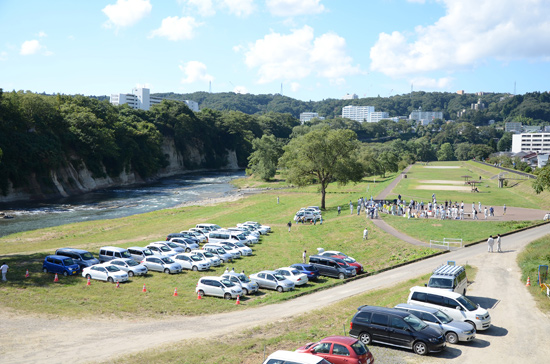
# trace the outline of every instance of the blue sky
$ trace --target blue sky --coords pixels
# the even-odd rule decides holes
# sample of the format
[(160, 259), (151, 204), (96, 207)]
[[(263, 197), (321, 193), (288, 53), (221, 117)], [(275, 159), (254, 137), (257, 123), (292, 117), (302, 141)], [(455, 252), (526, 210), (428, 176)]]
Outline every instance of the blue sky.
[(199, 0), (52, 0), (0, 0), (0, 86), (4, 91), (25, 90), (36, 92), (95, 95), (130, 92), (134, 86), (147, 86), (154, 92), (184, 93), (209, 90), (209, 82), (213, 92), (236, 92), (257, 94), (280, 93), (282, 83), (283, 94), (300, 100), (320, 100), (354, 93), (362, 97), (385, 96), (410, 93), (411, 85), (415, 91), (515, 92), (520, 94), (533, 91), (547, 91), (550, 87), (550, 0)]

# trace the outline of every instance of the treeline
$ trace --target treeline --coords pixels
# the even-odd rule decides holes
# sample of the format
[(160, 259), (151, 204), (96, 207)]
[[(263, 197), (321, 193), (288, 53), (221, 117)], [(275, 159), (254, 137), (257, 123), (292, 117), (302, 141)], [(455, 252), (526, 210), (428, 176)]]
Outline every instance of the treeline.
[[(85, 164), (95, 177), (117, 176), (124, 171), (134, 171), (144, 178), (154, 176), (159, 170), (167, 165), (167, 157), (161, 152), (165, 136), (173, 138), (177, 149), (184, 157), (185, 168), (219, 168), (227, 164), (227, 150), (235, 150), (239, 165), (245, 167), (252, 148), (252, 141), (267, 132), (279, 138), (287, 138), (298, 121), (288, 114), (268, 113), (261, 115), (247, 115), (237, 111), (223, 112), (207, 109), (195, 114), (182, 102), (166, 100), (147, 111), (133, 109), (126, 105), (113, 106), (108, 101), (90, 97), (61, 95), (51, 96), (22, 91), (5, 93), (0, 88), (0, 191), (6, 195), (10, 181), (15, 188), (28, 185), (31, 176), (35, 176), (39, 183), (47, 186), (52, 184), (49, 172), (70, 163), (77, 169)], [(194, 150), (204, 157), (204, 161), (199, 164), (186, 156)]]

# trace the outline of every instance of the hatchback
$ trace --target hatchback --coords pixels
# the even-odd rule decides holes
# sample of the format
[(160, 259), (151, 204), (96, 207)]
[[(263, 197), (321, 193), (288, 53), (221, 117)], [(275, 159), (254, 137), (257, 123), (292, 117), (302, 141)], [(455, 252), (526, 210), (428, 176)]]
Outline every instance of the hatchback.
[(173, 256), (179, 253), (175, 251), (169, 247), (163, 244), (155, 243), (151, 243), (151, 244), (146, 247), (151, 250), (155, 255), (169, 256)]
[(267, 359), (262, 364), (332, 364), (323, 358), (315, 355), (300, 353), (289, 351), (279, 350), (269, 355)]
[(281, 292), (293, 290), (295, 286), (294, 282), (290, 281), (280, 274), (279, 274), (274, 271), (262, 271), (255, 274), (250, 274), (250, 279), (258, 284), (260, 288), (265, 288), (275, 290)]
[(148, 268), (144, 265), (139, 263), (132, 259), (115, 259), (108, 262), (109, 264), (113, 265), (127, 273), (129, 277), (133, 277), (135, 275), (144, 275), (148, 273)]
[(168, 241), (174, 244), (175, 244), (181, 248), (186, 252), (190, 252), (191, 250), (196, 249), (200, 246), (199, 245), (196, 241), (186, 238), (179, 237), (181, 238), (173, 238)]
[(348, 256), (336, 255), (335, 254), (334, 258), (338, 258), (342, 260), (354, 268), (355, 268), (356, 272), (356, 274), (360, 274), (364, 272), (364, 270), (363, 265), (358, 262), (354, 259)]
[(187, 269), (195, 271), (201, 271), (208, 270), (211, 266), (209, 262), (202, 257), (196, 254), (192, 253), (181, 253), (172, 257), (172, 259), (181, 265), (183, 269)]
[(309, 280), (317, 280), (319, 276), (319, 272), (317, 268), (314, 266), (309, 264), (303, 263), (295, 263), (297, 264), (292, 264), (290, 267), (294, 268), (303, 273), (306, 274)]
[(297, 349), (297, 352), (313, 354), (321, 357), (333, 364), (371, 364), (375, 362), (372, 354), (362, 342), (356, 339), (345, 336), (329, 336), (315, 343), (309, 343), (304, 346)]
[(222, 297), (226, 299), (236, 298), (237, 296), (241, 296), (243, 292), (240, 286), (239, 286), (227, 279), (219, 277), (206, 276), (200, 278), (197, 284), (196, 289), (196, 293), (200, 296), (208, 295)]
[(182, 269), (181, 265), (173, 260), (169, 257), (165, 256), (160, 256), (154, 255), (156, 256), (149, 256), (144, 258), (141, 262), (141, 264), (145, 265), (150, 271), (154, 271), (163, 272), (168, 274), (173, 273), (181, 273)]
[(80, 269), (80, 266), (71, 258), (65, 256), (57, 255), (49, 255), (45, 257), (42, 268), (44, 273), (55, 273), (62, 274), (65, 276), (76, 275)]
[(117, 267), (108, 263), (104, 263), (88, 267), (83, 269), (82, 276), (88, 279), (91, 279), (107, 281), (112, 283), (115, 282), (124, 282), (128, 280), (128, 274)]
[(308, 279), (307, 275), (301, 272), (294, 268), (288, 267), (284, 267), (276, 270), (276, 272), (282, 275), (287, 279), (292, 280), (290, 281), (294, 282), (295, 286), (299, 286), (304, 285), (308, 283)]
[(191, 251), (191, 253), (192, 253), (199, 256), (203, 258), (211, 264), (211, 267), (217, 267), (221, 265), (221, 260), (218, 256), (211, 253), (210, 251), (196, 249)]
[(259, 285), (244, 274), (242, 273), (229, 272), (222, 275), (222, 278), (228, 279), (232, 282), (241, 286), (244, 295), (247, 295), (258, 292)]

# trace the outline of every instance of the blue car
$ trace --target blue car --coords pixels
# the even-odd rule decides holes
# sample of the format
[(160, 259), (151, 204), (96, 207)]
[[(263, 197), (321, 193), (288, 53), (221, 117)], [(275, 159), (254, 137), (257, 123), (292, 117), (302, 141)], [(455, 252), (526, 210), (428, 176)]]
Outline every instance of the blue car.
[(64, 256), (58, 255), (49, 255), (45, 257), (43, 264), (43, 273), (57, 273), (66, 276), (76, 275), (80, 271), (80, 267), (72, 258)]
[(297, 263), (290, 266), (296, 269), (300, 272), (306, 274), (309, 280), (316, 280), (319, 276), (320, 275), (318, 269), (314, 266), (310, 264), (304, 263)]

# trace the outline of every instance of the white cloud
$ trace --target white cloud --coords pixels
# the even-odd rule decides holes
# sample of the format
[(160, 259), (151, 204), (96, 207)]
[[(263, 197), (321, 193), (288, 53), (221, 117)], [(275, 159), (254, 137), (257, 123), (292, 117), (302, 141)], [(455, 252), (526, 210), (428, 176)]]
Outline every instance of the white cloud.
[(247, 94), (249, 93), (246, 87), (244, 86), (236, 86), (235, 88), (234, 86), (233, 92), (237, 94)]
[(201, 62), (197, 61), (190, 61), (179, 66), (180, 70), (186, 75), (182, 78), (181, 83), (188, 84), (193, 83), (199, 81), (213, 81), (214, 77), (206, 73), (207, 68), (206, 65)]
[(301, 85), (297, 82), (291, 82), (291, 91), (293, 92), (297, 92), (301, 89)]
[(254, 0), (221, 0), (223, 6), (227, 8), (231, 14), (241, 17), (246, 17), (252, 14), (255, 9)]
[(8, 53), (4, 51), (3, 51), (1, 52), (0, 53), (0, 61), (6, 61), (8, 56)]
[(173, 41), (185, 40), (192, 39), (194, 35), (194, 29), (202, 24), (198, 22), (192, 17), (180, 17), (175, 16), (173, 17), (168, 17), (162, 20), (161, 27), (151, 32), (150, 38), (156, 36), (165, 37)]
[(550, 12), (550, 1), (526, 0), (520, 2), (513, 0), (486, 0), (482, 2), (475, 0), (439, 0), (446, 9), (446, 14), (429, 27), (417, 26), (411, 36), (394, 30), (392, 34), (380, 33), (378, 41), (370, 50), (371, 69), (395, 77), (399, 77), (433, 71), (453, 71), (463, 69), (470, 69), (491, 59), (506, 61), (517, 59), (550, 60), (550, 37), (546, 36), (550, 31), (550, 23), (547, 16)]
[(321, 0), (266, 0), (266, 5), (271, 14), (276, 16), (289, 17), (300, 15), (305, 15), (316, 14), (321, 13), (325, 11), (325, 7), (321, 4), (320, 5)]
[(20, 50), (20, 54), (23, 55), (33, 55), (38, 53), (44, 48), (40, 43), (38, 40), (30, 40), (22, 43)]
[(407, 2), (414, 3), (424, 4), (425, 2), (425, 0), (406, 0)]
[(421, 77), (410, 79), (410, 83), (414, 85), (415, 88), (424, 89), (447, 89), (452, 85), (453, 78), (449, 77), (444, 77), (437, 79), (433, 78)]
[(245, 64), (251, 68), (258, 68), (259, 83), (266, 83), (278, 80), (295, 80), (302, 79), (313, 73), (328, 79), (333, 83), (342, 83), (344, 77), (361, 73), (359, 66), (352, 66), (352, 58), (347, 55), (345, 49), (345, 39), (333, 33), (326, 33), (315, 39), (313, 29), (307, 25), (302, 28), (293, 30), (291, 34), (285, 35), (277, 33), (271, 33), (251, 44), (245, 55)]
[(43, 31), (41, 31), (38, 33), (38, 37), (47, 37), (47, 34)]
[(151, 12), (152, 6), (148, 0), (117, 0), (116, 4), (111, 4), (102, 9), (102, 12), (108, 17), (108, 21), (104, 23), (104, 27), (108, 28), (117, 27), (125, 27), (133, 25)]
[(189, 4), (197, 9), (198, 13), (202, 16), (211, 16), (215, 15), (216, 11), (212, 0), (187, 0), (188, 4)]

